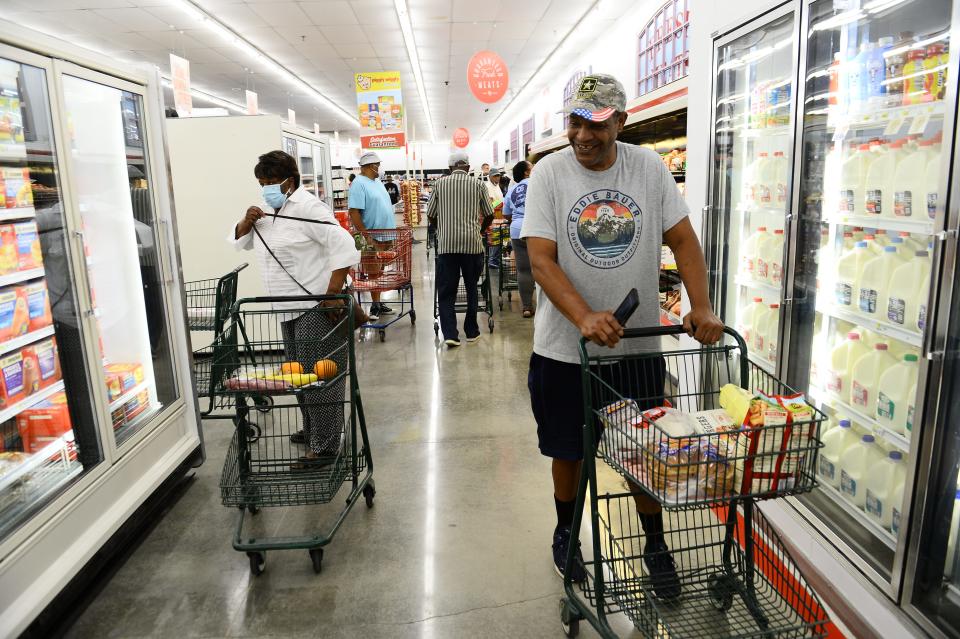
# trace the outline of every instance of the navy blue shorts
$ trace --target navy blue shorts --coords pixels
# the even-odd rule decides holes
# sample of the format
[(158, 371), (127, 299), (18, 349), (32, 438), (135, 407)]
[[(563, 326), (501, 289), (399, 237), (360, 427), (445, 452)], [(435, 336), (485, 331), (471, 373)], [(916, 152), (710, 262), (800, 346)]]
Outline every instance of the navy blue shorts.
[[(581, 365), (557, 361), (532, 353), (528, 378), (532, 408), (538, 427), (539, 450), (547, 457), (571, 461), (581, 460), (583, 456), (583, 428), (585, 416), (581, 370)], [(666, 365), (662, 356), (620, 361), (616, 363), (594, 367), (599, 377), (622, 397), (638, 400), (642, 411), (663, 404)], [(593, 405), (599, 407), (610, 403), (618, 399), (607, 389), (593, 391)], [(599, 438), (602, 430), (598, 423), (595, 430)]]

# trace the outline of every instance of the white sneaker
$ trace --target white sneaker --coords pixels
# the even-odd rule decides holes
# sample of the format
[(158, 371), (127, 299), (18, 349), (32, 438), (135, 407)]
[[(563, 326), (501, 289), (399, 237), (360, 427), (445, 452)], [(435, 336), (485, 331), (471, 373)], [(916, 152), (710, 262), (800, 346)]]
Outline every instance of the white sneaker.
[(469, 343), (474, 343), (480, 340), (481, 336), (481, 334), (479, 334), (473, 337), (467, 337), (466, 340)]
[(458, 347), (462, 344), (461, 343), (459, 339), (447, 339), (443, 342), (446, 344), (448, 348), (453, 348)]

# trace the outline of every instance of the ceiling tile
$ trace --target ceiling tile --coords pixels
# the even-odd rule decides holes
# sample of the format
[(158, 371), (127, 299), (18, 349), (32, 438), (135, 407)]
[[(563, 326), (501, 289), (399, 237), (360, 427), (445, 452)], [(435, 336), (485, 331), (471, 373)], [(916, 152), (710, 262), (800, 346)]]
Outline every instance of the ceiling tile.
[(493, 22), (457, 22), (452, 24), (451, 39), (455, 41), (460, 40), (481, 40), (485, 41), (489, 39), (493, 30), (492, 26)]
[(537, 22), (531, 21), (513, 21), (504, 23), (497, 23), (497, 27), (493, 31), (491, 35), (491, 39), (527, 39), (533, 33), (537, 26)]
[(120, 8), (116, 9), (103, 9), (94, 11), (98, 16), (122, 25), (124, 31), (141, 31), (162, 29), (170, 25), (168, 25), (144, 10), (137, 8)]
[(288, 43), (296, 47), (304, 46), (312, 44), (317, 44), (328, 45), (326, 38), (320, 29), (314, 26), (306, 25), (301, 25), (296, 28), (281, 28), (276, 30), (280, 36)]
[(453, 5), (453, 14), (452, 18), (454, 22), (464, 22), (486, 20), (494, 20), (499, 11), (502, 3), (501, 0), (486, 0), (482, 2), (475, 0), (454, 0)]
[(359, 44), (339, 43), (332, 46), (343, 59), (362, 58), (368, 58), (373, 57), (374, 51), (372, 45), (364, 43)]
[(354, 13), (361, 24), (381, 28), (387, 27), (399, 29), (399, 24), (393, 0), (351, 0), (351, 5)]
[(129, 35), (137, 35), (154, 44), (151, 46), (145, 46), (144, 51), (154, 51), (158, 50), (169, 51), (181, 51), (188, 49), (204, 48), (207, 44), (199, 41), (184, 33), (167, 29), (168, 30), (143, 32), (138, 34), (126, 34)]
[(227, 5), (217, 9), (215, 16), (217, 19), (232, 29), (237, 30), (253, 27), (261, 27), (270, 24), (248, 6), (244, 4), (235, 4), (233, 5)]
[(318, 26), (355, 25), (360, 24), (352, 9), (349, 2), (337, 0), (339, 1), (309, 2), (300, 2), (299, 5), (304, 12), (308, 15), (314, 24)]
[(360, 26), (343, 25), (339, 26), (321, 26), (321, 30), (327, 39), (332, 44), (360, 44), (367, 43), (367, 38), (363, 30)]
[(168, 26), (173, 26), (180, 29), (194, 28), (198, 27), (197, 20), (190, 14), (184, 11), (178, 6), (147, 6), (142, 9)]
[(278, 3), (258, 4), (251, 4), (250, 7), (260, 18), (270, 26), (281, 27), (295, 27), (304, 25), (308, 23), (310, 19), (300, 8), (295, 2), (276, 2)]
[(501, 40), (491, 39), (489, 42), (489, 49), (497, 53), (505, 58), (510, 55), (514, 55), (522, 51), (526, 44), (526, 40)]
[[(500, 22), (505, 22), (517, 20), (538, 20), (542, 18), (547, 11), (547, 9), (550, 4), (550, 0), (522, 0), (524, 2), (502, 3), (499, 10), (496, 15), (496, 20)], [(584, 0), (576, 0), (581, 6), (587, 4)]]
[[(378, 58), (401, 58), (406, 59), (407, 55), (406, 48), (403, 46), (395, 46), (377, 44), (374, 40), (373, 49)], [(423, 55), (419, 51), (417, 55)]]
[(476, 41), (464, 40), (453, 40), (451, 47), (451, 54), (456, 55), (465, 55), (471, 58), (476, 52), (487, 49), (487, 41), (483, 40)]

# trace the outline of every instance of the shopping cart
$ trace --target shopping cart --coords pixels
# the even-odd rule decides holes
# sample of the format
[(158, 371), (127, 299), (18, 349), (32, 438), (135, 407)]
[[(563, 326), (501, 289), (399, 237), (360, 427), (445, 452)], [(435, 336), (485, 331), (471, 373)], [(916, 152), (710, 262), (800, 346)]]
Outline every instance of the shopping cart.
[[(592, 559), (585, 559), (585, 579), (576, 587), (571, 578), (577, 544), (570, 543), (559, 615), (566, 635), (575, 637), (584, 618), (604, 637), (617, 637), (608, 620), (614, 613), (623, 613), (647, 637), (825, 637), (828, 617), (777, 534), (756, 506), (756, 501), (806, 492), (814, 488), (820, 426), (826, 417), (781, 382), (748, 361), (746, 345), (737, 333), (727, 328), (724, 340), (717, 346), (625, 356), (589, 355), (584, 341), (580, 343), (585, 410), (584, 456), (571, 539), (578, 539), (587, 501), (592, 533)], [(698, 412), (719, 409), (721, 390), (728, 382), (772, 397), (779, 396), (794, 410), (784, 412), (770, 407), (763, 416), (771, 425), (741, 428), (733, 425), (697, 429), (709, 433), (673, 438), (651, 421), (664, 406), (699, 415), (701, 423), (720, 424), (722, 415)], [(675, 564), (681, 588), (678, 598), (661, 598), (647, 567), (646, 535), (637, 516), (635, 498), (655, 499), (663, 508), (664, 536)], [(596, 458), (603, 460), (626, 479), (629, 492), (599, 495)], [(647, 340), (646, 349), (655, 350), (661, 336), (682, 334), (682, 326), (626, 330), (624, 340)]]
[[(371, 508), (376, 491), (372, 475), (373, 464), (355, 368), (351, 295), (329, 296), (264, 297), (239, 300), (215, 350), (213, 361), (217, 395), (229, 396), (235, 409), (235, 430), (228, 449), (220, 481), (222, 504), (241, 509), (232, 547), (248, 555), (252, 574), (259, 575), (264, 568), (266, 551), (308, 549), (315, 572), (320, 572), (324, 549), (361, 496)], [(327, 504), (337, 496), (346, 482), (350, 488), (344, 505), (326, 531), (298, 536), (257, 537), (243, 531), (246, 511), (255, 516), (261, 508)], [(275, 403), (253, 424), (250, 419), (251, 400), (260, 394), (274, 397)], [(318, 445), (329, 451), (318, 461), (304, 461), (301, 456)], [(305, 447), (290, 440), (301, 428), (310, 443)], [(302, 305), (290, 310), (289, 305)]]
[[(486, 313), (488, 329), (491, 334), (494, 330), (495, 324), (493, 314), (492, 286), (488, 261), (489, 252), (486, 241), (484, 242), (485, 248), (483, 256), (483, 272), (478, 285), (478, 312)], [(440, 327), (439, 316), (439, 302), (438, 289), (436, 283), (436, 274), (439, 261), (439, 254), (435, 256), (434, 281), (434, 305), (433, 314), (435, 335), (439, 336)], [(459, 314), (467, 313), (467, 290), (462, 278), (459, 283), (454, 305), (455, 312)]]
[(498, 286), (498, 296), (499, 310), (503, 310), (505, 304), (504, 299), (505, 296), (508, 307), (512, 301), (512, 292), (519, 290), (515, 256), (509, 234), (509, 226), (503, 226), (500, 238), (493, 238), (493, 230), (489, 231), (492, 237), (491, 244), (498, 239), (501, 249), (499, 253)]
[(351, 278), (350, 292), (356, 296), (357, 303), (361, 303), (361, 294), (394, 291), (398, 291), (399, 300), (390, 300), (391, 303), (399, 303), (399, 309), (393, 316), (383, 316), (369, 321), (361, 328), (377, 330), (381, 341), (385, 341), (386, 328), (406, 316), (410, 317), (411, 324), (415, 324), (416, 318), (411, 277), (412, 261), (412, 227), (399, 227), (395, 229), (368, 229), (369, 239), (361, 250), (361, 261), (348, 272)]

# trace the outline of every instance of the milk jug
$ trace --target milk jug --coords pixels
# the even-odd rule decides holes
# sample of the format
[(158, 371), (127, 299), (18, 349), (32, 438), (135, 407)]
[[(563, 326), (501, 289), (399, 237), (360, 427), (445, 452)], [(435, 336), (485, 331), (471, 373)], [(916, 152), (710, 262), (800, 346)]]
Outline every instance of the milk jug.
[(923, 185), (923, 189), (925, 196), (927, 219), (935, 219), (939, 200), (940, 174), (940, 155), (938, 151), (937, 153), (931, 153), (930, 158), (927, 163)]
[(855, 408), (868, 415), (875, 414), (879, 376), (888, 368), (896, 364), (895, 360), (888, 352), (888, 344), (880, 342), (874, 345), (874, 350), (868, 354), (861, 357), (853, 364), (850, 401)]
[(885, 319), (895, 325), (912, 329), (916, 328), (922, 303), (925, 307), (926, 299), (921, 298), (925, 283), (929, 282), (930, 276), (930, 265), (926, 251), (916, 251), (913, 259), (895, 268), (890, 278), (885, 300), (883, 304), (885, 311)]
[(764, 310), (763, 301), (762, 297), (753, 297), (751, 303), (744, 307), (739, 309), (736, 330), (741, 335), (748, 346), (753, 346), (753, 332), (757, 314)]
[(916, 384), (918, 375), (918, 355), (907, 353), (901, 362), (883, 372), (878, 381), (877, 406), (876, 413), (878, 422), (898, 434), (904, 434), (909, 411), (908, 404), (912, 401), (909, 395), (910, 388)]
[(743, 248), (741, 260), (741, 270), (743, 275), (749, 278), (758, 279), (757, 268), (757, 261), (760, 245), (768, 238), (767, 228), (762, 226), (746, 240)]
[(840, 489), (843, 496), (859, 508), (864, 510), (866, 499), (865, 481), (867, 477), (867, 471), (882, 460), (883, 452), (876, 443), (873, 435), (868, 434), (861, 436), (860, 441), (847, 448), (840, 456), (840, 472), (841, 476)]
[(873, 152), (877, 154), (874, 160), (870, 163), (865, 180), (865, 202), (864, 207), (866, 215), (880, 215), (886, 210), (893, 207), (893, 192), (891, 188), (891, 183), (896, 166), (897, 154), (888, 150), (887, 146), (880, 144)]
[(831, 392), (841, 397), (849, 397), (852, 386), (852, 370), (855, 363), (861, 358), (871, 352), (869, 348), (862, 340), (859, 333), (852, 331), (847, 334), (846, 339), (830, 352), (830, 365), (826, 372), (826, 389)]
[(917, 389), (917, 383), (914, 383), (911, 387), (908, 393), (908, 400), (907, 415), (904, 434), (908, 441), (911, 437), (914, 429), (916, 410), (915, 412)]
[(758, 160), (756, 169), (755, 180), (753, 187), (754, 202), (759, 206), (764, 207), (770, 207), (772, 204), (772, 198), (771, 185), (773, 180), (772, 175), (772, 168), (768, 153), (762, 152), (758, 154)]
[(860, 312), (866, 315), (873, 316), (880, 314), (883, 300), (887, 297), (888, 288), (893, 270), (901, 264), (897, 257), (897, 248), (893, 246), (885, 246), (882, 254), (865, 263), (859, 283), (858, 306)]
[(772, 198), (777, 206), (782, 206), (786, 204), (788, 196), (789, 166), (784, 154), (782, 151), (776, 151), (771, 162), (771, 172), (773, 180), (772, 185)]
[(840, 195), (838, 205), (839, 212), (856, 215), (864, 215), (864, 187), (869, 157), (869, 144), (862, 144), (842, 163), (840, 175)]
[(779, 286), (782, 278), (782, 260), (784, 233), (783, 229), (776, 229), (773, 233), (762, 239), (758, 246), (758, 255), (756, 264), (755, 280), (766, 282)]
[(927, 166), (931, 155), (930, 146), (933, 144), (929, 141), (922, 141), (916, 150), (904, 157), (897, 166), (893, 176), (892, 185), (894, 193), (893, 216), (901, 218), (921, 218), (926, 209), (925, 194), (926, 174)]
[(842, 255), (837, 264), (837, 280), (835, 285), (834, 300), (837, 305), (843, 308), (851, 308), (857, 305), (857, 294), (859, 290), (859, 282), (865, 264), (874, 257), (866, 241), (856, 242), (854, 249)]
[(754, 347), (756, 352), (762, 357), (771, 362), (776, 362), (777, 352), (777, 343), (779, 324), (779, 304), (775, 303), (768, 306), (763, 313), (758, 313), (756, 320), (756, 326), (754, 336)]
[(899, 535), (901, 520), (901, 512), (903, 500), (904, 486), (905, 481), (901, 481), (894, 489), (891, 494), (889, 501), (891, 505), (891, 531), (895, 537)]
[(818, 463), (818, 475), (824, 483), (839, 490), (841, 476), (839, 465), (841, 455), (850, 447), (857, 444), (858, 438), (852, 428), (850, 420), (842, 419), (837, 426), (822, 436), (822, 440), (824, 445), (820, 452)]
[(892, 522), (892, 507), (891, 498), (897, 486), (903, 483), (905, 476), (905, 466), (902, 453), (898, 451), (890, 451), (884, 459), (874, 466), (867, 469), (866, 477), (864, 481), (865, 493), (865, 508), (867, 515), (884, 528), (890, 530)]

